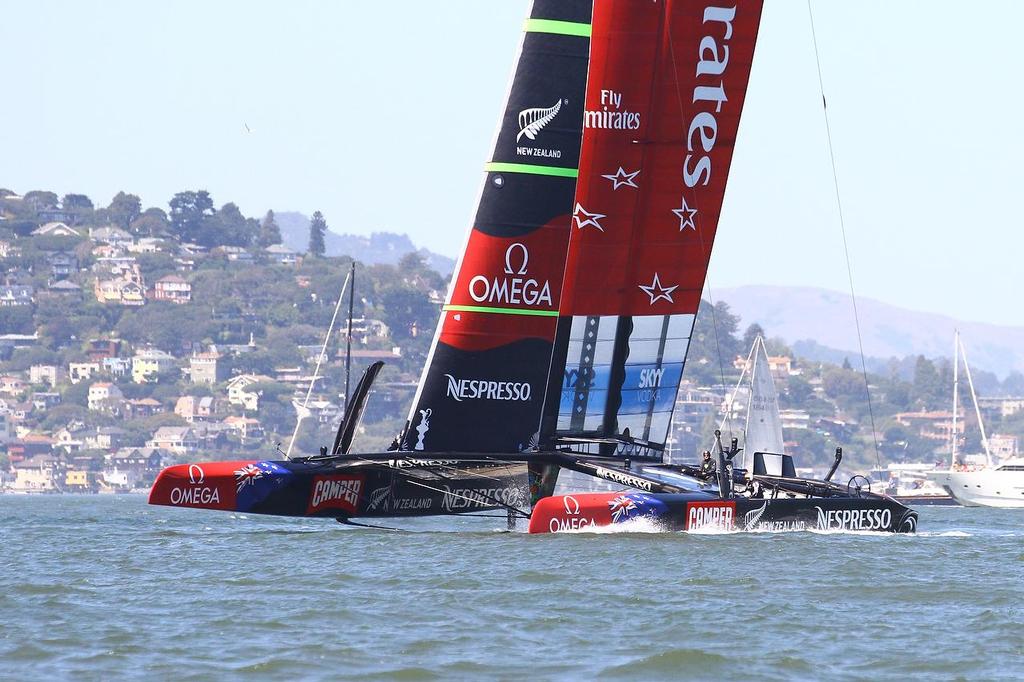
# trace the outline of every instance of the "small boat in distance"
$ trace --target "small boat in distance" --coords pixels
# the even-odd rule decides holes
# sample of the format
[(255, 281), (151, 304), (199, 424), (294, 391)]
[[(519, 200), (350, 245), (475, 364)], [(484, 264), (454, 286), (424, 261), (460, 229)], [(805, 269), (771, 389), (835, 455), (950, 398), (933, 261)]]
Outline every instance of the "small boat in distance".
[[(381, 362), (370, 366), (353, 392), (334, 443), (316, 455), (277, 460), (182, 464), (163, 471), (153, 486), (150, 504), (328, 518), (355, 525), (362, 519), (504, 510), (510, 523), (527, 517), (530, 533), (576, 530), (643, 519), (667, 530), (804, 529), (914, 532), (918, 515), (856, 477), (845, 485), (831, 482), (842, 452), (824, 481), (797, 478), (791, 457), (779, 453), (753, 452), (749, 472), (733, 465), (739, 445), (716, 443), (717, 473), (702, 478), (693, 466), (664, 464), (665, 445), (718, 223), (760, 22), (761, 0), (722, 4), (704, 0), (533, 0), (473, 222), (405, 426), (389, 452), (352, 454), (351, 443)], [(618, 485), (614, 492), (553, 495), (559, 472), (569, 470)]]
[[(1006, 508), (1024, 508), (1024, 458), (1010, 458), (998, 463), (993, 460), (964, 346), (957, 329), (954, 340), (953, 389), (953, 425), (950, 443), (950, 470), (932, 472), (928, 475), (953, 496), (957, 501), (965, 506), (984, 506)], [(958, 393), (959, 385), (959, 369), (961, 361), (963, 364), (984, 450), (984, 466), (972, 466), (968, 461), (968, 457), (959, 458), (957, 452), (958, 435), (957, 425), (959, 405)]]

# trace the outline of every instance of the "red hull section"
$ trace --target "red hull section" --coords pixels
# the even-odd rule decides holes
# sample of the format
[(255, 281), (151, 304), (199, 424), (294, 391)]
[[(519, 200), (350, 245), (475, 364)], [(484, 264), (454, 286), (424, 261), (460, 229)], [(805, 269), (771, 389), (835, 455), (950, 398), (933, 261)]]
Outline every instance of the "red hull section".
[(184, 464), (166, 468), (158, 477), (151, 490), (149, 500), (149, 504), (222, 510), (235, 510), (239, 485), (245, 481), (256, 461), (252, 460), (243, 461), (213, 462), (197, 464)]

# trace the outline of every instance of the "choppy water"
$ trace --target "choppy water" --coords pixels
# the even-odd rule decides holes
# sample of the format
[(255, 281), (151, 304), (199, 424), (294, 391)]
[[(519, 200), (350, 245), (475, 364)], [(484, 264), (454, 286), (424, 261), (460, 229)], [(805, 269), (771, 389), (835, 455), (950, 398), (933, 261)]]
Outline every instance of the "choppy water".
[(541, 536), (502, 532), (504, 519), (425, 519), (404, 524), (412, 533), (353, 529), (328, 521), (282, 519), (152, 507), (140, 496), (6, 496), (0, 496), (0, 677), (17, 679), (232, 678), (500, 679), (549, 678), (666, 679), (723, 677), (901, 679), (909, 677), (989, 679), (1024, 677), (1024, 512), (954, 508), (922, 508), (919, 535), (784, 533), (709, 535), (624, 533)]

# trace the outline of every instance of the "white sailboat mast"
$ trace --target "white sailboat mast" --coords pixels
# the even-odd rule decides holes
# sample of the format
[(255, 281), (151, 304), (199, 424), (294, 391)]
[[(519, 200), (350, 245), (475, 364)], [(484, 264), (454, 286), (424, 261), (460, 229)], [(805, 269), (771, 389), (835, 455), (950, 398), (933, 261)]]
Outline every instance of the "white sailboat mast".
[(957, 342), (964, 366), (972, 399), (982, 438), (982, 442), (986, 455), (987, 465), (991, 467), (993, 463), (988, 440), (982, 418), (973, 382), (965, 349), (962, 343), (957, 335)]
[(953, 411), (952, 424), (951, 447), (951, 458), (950, 469), (954, 470), (956, 463), (957, 433), (958, 401), (959, 365), (959, 330), (956, 328), (954, 336), (954, 345), (953, 386)]

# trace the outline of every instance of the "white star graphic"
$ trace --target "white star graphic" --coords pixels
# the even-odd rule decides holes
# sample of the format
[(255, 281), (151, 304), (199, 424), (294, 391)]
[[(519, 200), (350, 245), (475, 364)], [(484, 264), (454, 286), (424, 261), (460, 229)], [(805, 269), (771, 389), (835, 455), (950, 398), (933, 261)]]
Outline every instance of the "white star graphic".
[(650, 296), (650, 304), (652, 305), (660, 299), (664, 299), (671, 303), (675, 303), (671, 295), (678, 287), (678, 285), (666, 287), (661, 284), (658, 273), (655, 273), (652, 283), (649, 286), (639, 285), (640, 289)]
[(576, 203), (573, 215), (573, 219), (578, 229), (582, 229), (587, 226), (592, 226), (600, 231), (604, 231), (599, 221), (608, 216), (598, 213), (591, 213), (587, 211), (578, 203)]
[(678, 209), (672, 209), (672, 213), (680, 219), (679, 231), (689, 228), (696, 231), (694, 218), (698, 211), (697, 209), (691, 209), (688, 205), (684, 197), (681, 198), (681, 207)]
[(600, 176), (613, 182), (613, 191), (618, 189), (621, 186), (625, 186), (637, 188), (639, 187), (634, 181), (640, 170), (628, 173), (620, 166), (616, 173)]

